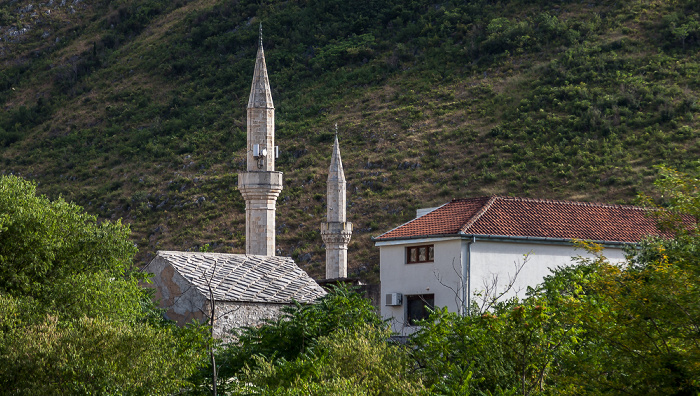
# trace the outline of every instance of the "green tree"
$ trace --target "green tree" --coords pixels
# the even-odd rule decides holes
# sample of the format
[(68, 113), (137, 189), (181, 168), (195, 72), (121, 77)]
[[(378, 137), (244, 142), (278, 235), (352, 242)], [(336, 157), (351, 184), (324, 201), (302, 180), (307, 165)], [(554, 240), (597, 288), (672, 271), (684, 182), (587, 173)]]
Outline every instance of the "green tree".
[[(694, 394), (700, 391), (699, 345), (700, 289), (697, 283), (700, 265), (697, 256), (700, 241), (695, 237), (677, 237), (673, 239), (652, 239), (645, 241), (625, 266), (611, 263), (602, 256), (595, 259), (584, 260), (576, 267), (559, 270), (543, 284), (538, 292), (546, 295), (565, 326), (576, 329), (577, 338), (569, 353), (560, 356), (559, 369), (552, 375), (558, 394), (622, 393), (659, 395)], [(692, 261), (687, 261), (688, 253), (695, 255)]]
[(255, 368), (245, 369), (239, 384), (244, 384), (233, 394), (262, 395), (385, 395), (417, 395), (426, 393), (420, 380), (412, 371), (413, 365), (405, 346), (387, 342), (391, 331), (367, 325), (345, 329), (339, 329), (325, 336), (319, 337), (313, 350), (300, 355), (294, 360), (257, 357)]
[(567, 352), (575, 333), (573, 329), (561, 325), (557, 312), (549, 308), (542, 298), (530, 297), (522, 301), (515, 299), (497, 304), (482, 315), (464, 316), (449, 312), (445, 309), (436, 310), (411, 339), (416, 359), (426, 383), (438, 395), (490, 394), (511, 394), (530, 395), (543, 393), (549, 383), (549, 375), (556, 367), (560, 355)]
[[(125, 274), (137, 249), (128, 238), (129, 229), (118, 222), (98, 222), (96, 218), (83, 212), (80, 206), (59, 199), (52, 202), (44, 197), (36, 196), (35, 187), (32, 183), (14, 176), (5, 176), (0, 183), (0, 291), (11, 295), (31, 297), (46, 303), (52, 302), (51, 293), (55, 292), (58, 284), (76, 276), (102, 272), (111, 272), (115, 275)], [(61, 310), (65, 307), (64, 301), (59, 300), (50, 308)]]
[(665, 236), (649, 238), (629, 253), (625, 265), (611, 263), (601, 255), (594, 259), (582, 260), (576, 267), (560, 268), (540, 286), (536, 293), (545, 297), (567, 326), (577, 328), (577, 341), (570, 354), (561, 356), (560, 368), (553, 379), (560, 394), (617, 393), (661, 395), (694, 395), (700, 392), (700, 287), (700, 234), (697, 228), (697, 220), (700, 215), (700, 183), (697, 175), (681, 173), (669, 168), (661, 167), (661, 176), (655, 183), (660, 193), (661, 207), (648, 197), (642, 197), (654, 210), (651, 214), (657, 217)]
[[(231, 385), (232, 379), (240, 377), (247, 370), (254, 370), (260, 362), (295, 362), (301, 357), (312, 353), (320, 339), (341, 330), (350, 331), (368, 325), (378, 329), (384, 329), (388, 326), (377, 314), (370, 302), (347, 286), (342, 285), (334, 288), (326, 295), (312, 304), (298, 304), (283, 308), (282, 313), (278, 318), (266, 321), (262, 326), (242, 329), (237, 335), (236, 341), (230, 343), (221, 348), (215, 360), (219, 366), (218, 374), (219, 378), (218, 388), (223, 394)], [(210, 367), (202, 370), (195, 380), (203, 391), (208, 388), (212, 371)], [(299, 362), (307, 362), (302, 358)]]
[(80, 207), (60, 199), (53, 201), (36, 194), (35, 185), (18, 177), (7, 176), (0, 178), (0, 368), (0, 389), (7, 394), (169, 394), (187, 385), (186, 379), (200, 364), (207, 339), (199, 329), (179, 329), (165, 322), (153, 303), (149, 292), (138, 285), (140, 281), (148, 281), (145, 276), (131, 268), (131, 261), (136, 249), (129, 239), (129, 228), (118, 222), (98, 222), (95, 217), (84, 213)]
[[(639, 200), (645, 205), (657, 209), (654, 213), (662, 228), (676, 234), (680, 231), (684, 234), (688, 232), (698, 232), (697, 227), (700, 220), (700, 179), (697, 174), (683, 173), (671, 168), (658, 165), (659, 175), (654, 184), (659, 193), (658, 199), (643, 194), (639, 196)], [(693, 221), (688, 221), (687, 215), (692, 217)], [(700, 166), (697, 161), (695, 166)]]

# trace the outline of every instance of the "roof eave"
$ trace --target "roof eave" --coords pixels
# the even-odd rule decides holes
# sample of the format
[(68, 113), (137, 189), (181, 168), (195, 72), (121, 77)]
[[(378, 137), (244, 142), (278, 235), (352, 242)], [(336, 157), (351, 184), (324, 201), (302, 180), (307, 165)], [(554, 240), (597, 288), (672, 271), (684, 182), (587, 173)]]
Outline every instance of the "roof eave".
[(569, 245), (573, 244), (578, 240), (590, 242), (606, 247), (620, 247), (636, 245), (640, 242), (613, 241), (599, 240), (592, 240), (580, 238), (559, 238), (545, 237), (523, 236), (496, 235), (490, 234), (468, 234), (461, 231), (458, 233), (443, 234), (421, 235), (386, 238), (376, 238), (372, 237), (372, 241), (376, 243), (381, 242), (397, 241), (404, 240), (409, 241), (415, 239), (426, 239), (452, 237), (459, 237), (463, 239), (469, 239), (475, 241), (503, 242), (553, 244)]
[(245, 300), (235, 299), (215, 298), (214, 300), (215, 302), (230, 303), (236, 303), (241, 304), (239, 303), (250, 304), (265, 304), (286, 305), (290, 305), (296, 302), (303, 304), (313, 304), (319, 298), (323, 297), (323, 295), (319, 295), (318, 297), (312, 299), (302, 300), (294, 299), (290, 299), (287, 301), (259, 301)]
[(381, 236), (375, 237), (371, 237), (372, 242), (382, 242), (386, 241), (405, 240), (418, 239), (433, 238), (456, 237), (462, 236), (457, 233), (447, 233), (445, 234), (441, 234), (419, 235), (408, 236), (396, 237), (382, 238)]
[(601, 240), (594, 240), (582, 238), (559, 238), (545, 237), (523, 236), (496, 235), (488, 234), (471, 234), (461, 233), (462, 236), (468, 239), (471, 239), (496, 242), (497, 241), (509, 242), (528, 243), (559, 244), (571, 245), (578, 241), (582, 241), (591, 242), (606, 247), (618, 247), (629, 246), (638, 244), (638, 242), (617, 241)]

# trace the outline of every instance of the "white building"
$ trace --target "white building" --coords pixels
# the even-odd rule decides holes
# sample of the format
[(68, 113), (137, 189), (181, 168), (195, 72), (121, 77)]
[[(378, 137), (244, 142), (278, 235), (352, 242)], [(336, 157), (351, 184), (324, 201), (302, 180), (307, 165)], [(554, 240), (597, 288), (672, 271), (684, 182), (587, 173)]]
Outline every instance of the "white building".
[(648, 209), (637, 207), (591, 203), (529, 199), (494, 196), (454, 200), (440, 207), (419, 211), (416, 218), (373, 239), (380, 250), (380, 270), (382, 302), (381, 311), (383, 317), (392, 321), (395, 333), (406, 335), (415, 331), (414, 321), (426, 317), (426, 306), (446, 307), (452, 312), (464, 312), (473, 299), (492, 298), (503, 293), (502, 298), (524, 295), (528, 286), (536, 286), (554, 268), (570, 264), (575, 256), (587, 257), (589, 253), (574, 246), (576, 240), (590, 240), (604, 246), (604, 256), (615, 261), (625, 260), (624, 247), (642, 240), (646, 235), (659, 234), (654, 219), (648, 216)]

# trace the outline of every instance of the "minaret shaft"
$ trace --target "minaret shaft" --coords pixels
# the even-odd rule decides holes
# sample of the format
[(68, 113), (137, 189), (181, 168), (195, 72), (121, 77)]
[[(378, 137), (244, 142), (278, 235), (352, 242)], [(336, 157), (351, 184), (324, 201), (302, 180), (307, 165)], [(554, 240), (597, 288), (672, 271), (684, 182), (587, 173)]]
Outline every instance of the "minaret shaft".
[[(254, 171), (274, 171), (275, 162), (274, 129), (274, 109), (258, 108), (247, 108), (247, 169), (249, 172)], [(255, 145), (258, 145), (258, 153), (261, 154), (265, 150), (265, 156), (261, 156), (255, 157)]]
[(347, 278), (347, 250), (352, 232), (352, 223), (346, 221), (346, 183), (341, 160), (338, 141), (336, 136), (334, 144), (327, 184), (327, 222), (321, 224), (321, 234), (326, 247), (326, 279), (332, 279)]
[(265, 255), (271, 256), (275, 255), (275, 226), (276, 200), (282, 189), (282, 172), (275, 172), (274, 119), (274, 107), (266, 67), (261, 38), (256, 58), (256, 62), (247, 111), (247, 171), (239, 174), (238, 187), (246, 202), (246, 254)]
[(262, 42), (260, 42), (256, 57), (256, 61), (247, 110), (247, 171), (274, 171), (275, 154), (274, 137), (274, 107), (266, 67)]

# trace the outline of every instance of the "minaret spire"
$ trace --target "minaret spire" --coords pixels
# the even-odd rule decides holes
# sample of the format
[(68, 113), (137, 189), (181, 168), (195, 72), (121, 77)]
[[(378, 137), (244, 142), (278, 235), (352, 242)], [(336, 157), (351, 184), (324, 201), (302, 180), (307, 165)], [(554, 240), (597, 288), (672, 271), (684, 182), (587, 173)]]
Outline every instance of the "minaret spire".
[[(346, 218), (346, 182), (340, 152), (338, 138), (336, 134), (333, 149), (327, 183), (327, 192), (329, 203), (327, 206), (327, 222), (345, 222)], [(331, 200), (333, 200), (333, 204), (329, 204)]]
[(341, 159), (336, 125), (336, 133), (327, 182), (327, 222), (321, 224), (321, 234), (326, 247), (326, 279), (347, 278), (347, 250), (352, 232), (352, 223), (346, 221), (346, 182)]
[(246, 254), (275, 256), (275, 226), (276, 200), (282, 189), (282, 172), (275, 172), (275, 159), (277, 155), (277, 149), (274, 145), (274, 109), (265, 60), (262, 42), (262, 25), (260, 25), (260, 36), (247, 112), (247, 172), (239, 173), (238, 186), (246, 202)]
[(262, 39), (262, 26), (260, 23), (259, 43), (256, 60), (253, 79), (249, 99), (248, 108), (263, 108), (274, 109), (265, 60)]

